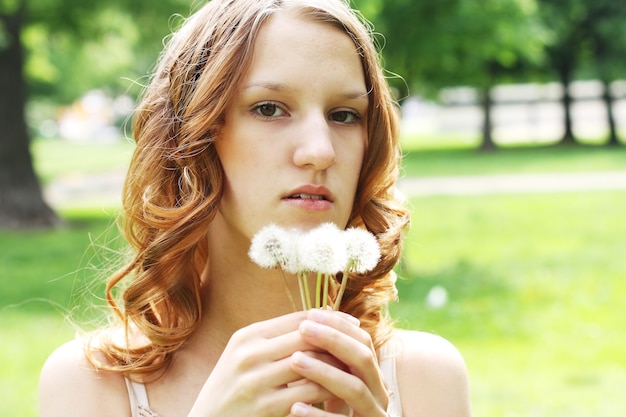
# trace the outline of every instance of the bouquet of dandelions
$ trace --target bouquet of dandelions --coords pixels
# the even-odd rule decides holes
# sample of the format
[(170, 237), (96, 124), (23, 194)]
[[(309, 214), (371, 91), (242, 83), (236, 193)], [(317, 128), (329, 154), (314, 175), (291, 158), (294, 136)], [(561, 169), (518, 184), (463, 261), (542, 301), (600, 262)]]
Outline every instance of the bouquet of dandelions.
[[(362, 228), (350, 228), (342, 230), (332, 223), (325, 223), (307, 232), (295, 229), (285, 229), (273, 224), (264, 227), (253, 237), (249, 253), (250, 258), (262, 268), (279, 268), (285, 281), (285, 272), (295, 275), (298, 280), (302, 309), (321, 308), (326, 309), (330, 308), (330, 291), (337, 294), (332, 302), (332, 310), (339, 310), (350, 272), (362, 274), (371, 270), (378, 264), (380, 253), (378, 242), (372, 234)], [(309, 282), (313, 276), (316, 282), (313, 302)], [(342, 273), (341, 283), (336, 282), (338, 273)], [(286, 291), (294, 307), (295, 303), (289, 291)]]

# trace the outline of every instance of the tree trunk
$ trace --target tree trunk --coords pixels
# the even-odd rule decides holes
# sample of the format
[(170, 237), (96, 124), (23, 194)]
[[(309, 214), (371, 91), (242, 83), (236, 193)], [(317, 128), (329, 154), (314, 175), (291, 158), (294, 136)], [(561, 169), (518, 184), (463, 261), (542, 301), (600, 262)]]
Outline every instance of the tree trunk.
[(491, 87), (487, 87), (483, 89), (482, 96), (483, 120), (482, 131), (482, 142), (480, 148), (481, 151), (491, 151), (497, 149), (494, 142), (492, 133), (493, 129), (492, 117), (492, 110), (493, 104), (491, 96)]
[(566, 145), (570, 145), (577, 144), (573, 131), (573, 121), (571, 112), (572, 102), (573, 102), (570, 91), (571, 77), (571, 71), (569, 67), (565, 66), (559, 72), (560, 80), (562, 84), (563, 88), (562, 104), (564, 112), (564, 135), (560, 143)]
[(618, 137), (615, 119), (614, 114), (614, 100), (610, 90), (610, 83), (603, 80), (603, 100), (604, 100), (607, 113), (607, 118), (609, 129), (609, 139), (606, 146), (617, 146), (621, 144)]
[(26, 88), (23, 73), (23, 51), (20, 37), (24, 13), (24, 2), (22, 1), (14, 14), (0, 15), (0, 21), (4, 29), (7, 42), (0, 50), (0, 229), (35, 228), (48, 227), (59, 224), (60, 220), (43, 199), (40, 185), (34, 172), (29, 147), (29, 140), (25, 117)]

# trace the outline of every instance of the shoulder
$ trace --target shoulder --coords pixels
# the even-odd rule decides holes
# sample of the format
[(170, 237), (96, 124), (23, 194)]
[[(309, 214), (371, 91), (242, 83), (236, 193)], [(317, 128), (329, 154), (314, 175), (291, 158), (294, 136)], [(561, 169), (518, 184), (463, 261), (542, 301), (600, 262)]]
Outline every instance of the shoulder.
[(115, 415), (122, 417), (126, 416), (130, 417), (130, 407), (124, 379), (121, 375), (98, 370), (89, 362), (85, 355), (85, 340), (74, 340), (63, 345), (54, 351), (47, 360), (40, 375), (39, 388), (40, 417), (105, 416)]
[(419, 417), (424, 416), (435, 417), (462, 417), (471, 415), (468, 377), (465, 363), (460, 353), (450, 342), (443, 338), (429, 333), (413, 331), (399, 330), (395, 337), (398, 347), (396, 359), (396, 369), (404, 417)]

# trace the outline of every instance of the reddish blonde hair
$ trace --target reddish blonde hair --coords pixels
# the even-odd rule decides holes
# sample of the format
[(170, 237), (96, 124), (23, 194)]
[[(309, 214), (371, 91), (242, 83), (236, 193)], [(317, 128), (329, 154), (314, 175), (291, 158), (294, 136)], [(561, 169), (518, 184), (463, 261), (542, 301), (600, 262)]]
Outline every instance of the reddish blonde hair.
[[(213, 0), (188, 19), (173, 36), (161, 56), (153, 79), (145, 91), (134, 118), (133, 131), (136, 145), (123, 192), (123, 232), (134, 252), (131, 261), (110, 278), (107, 285), (107, 300), (125, 329), (126, 340), (121, 343), (106, 331), (93, 340), (87, 355), (97, 367), (120, 372), (147, 375), (163, 370), (177, 350), (195, 330), (201, 318), (201, 274), (209, 254), (205, 231), (215, 215), (222, 195), (223, 171), (212, 142), (222, 126), (224, 112), (249, 68), (255, 39), (264, 22), (279, 10), (291, 10), (309, 18), (336, 26), (352, 38), (360, 54), (369, 94), (368, 141), (349, 225), (363, 227), (377, 236), (383, 257), (375, 270), (363, 276), (351, 276), (340, 309), (359, 318), (378, 348), (389, 337), (392, 327), (385, 313), (385, 305), (396, 296), (393, 269), (400, 257), (402, 233), (409, 221), (408, 212), (396, 195), (395, 184), (398, 174), (400, 156), (398, 142), (397, 112), (379, 62), (370, 29), (343, 0)], [(129, 340), (135, 329), (145, 338), (145, 343), (136, 344)], [(94, 349), (104, 354), (105, 360), (95, 359)]]

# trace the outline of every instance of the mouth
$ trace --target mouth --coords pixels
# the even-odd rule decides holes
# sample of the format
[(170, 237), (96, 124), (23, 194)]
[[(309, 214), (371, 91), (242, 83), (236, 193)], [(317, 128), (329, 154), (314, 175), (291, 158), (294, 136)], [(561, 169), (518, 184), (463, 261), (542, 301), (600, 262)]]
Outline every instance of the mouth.
[(289, 202), (297, 207), (304, 207), (304, 208), (317, 210), (328, 209), (335, 202), (331, 191), (324, 186), (318, 185), (307, 184), (291, 190), (283, 196), (283, 200)]
[(287, 199), (297, 200), (295, 199), (312, 200), (319, 200), (328, 201), (330, 200), (323, 195), (318, 195), (302, 193), (298, 193), (288, 196)]

